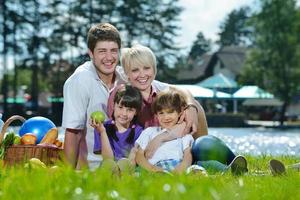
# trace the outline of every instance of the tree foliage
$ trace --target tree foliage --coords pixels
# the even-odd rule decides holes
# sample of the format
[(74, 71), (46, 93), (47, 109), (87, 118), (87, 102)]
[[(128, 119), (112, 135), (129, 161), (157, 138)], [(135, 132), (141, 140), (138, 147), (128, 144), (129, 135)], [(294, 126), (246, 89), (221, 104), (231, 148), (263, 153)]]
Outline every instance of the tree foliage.
[(210, 51), (211, 49), (211, 41), (205, 38), (202, 32), (199, 32), (197, 35), (196, 39), (193, 43), (191, 49), (189, 53), (189, 59), (190, 57), (193, 61), (194, 60), (198, 57), (202, 56), (205, 53)]
[(223, 24), (220, 25), (220, 30), (221, 30), (219, 34), (220, 38), (217, 42), (221, 47), (234, 45), (235, 46), (246, 46), (251, 44), (251, 36), (253, 28), (250, 26), (249, 22), (250, 12), (250, 8), (248, 7), (242, 7), (242, 8), (234, 10), (228, 15)]
[(247, 66), (243, 74), (244, 79), (251, 80), (256, 84), (269, 91), (284, 102), (281, 112), (281, 122), (283, 122), (286, 108), (291, 102), (292, 98), (299, 92), (300, 86), (300, 49), (299, 32), (300, 28), (299, 19), (299, 10), (296, 6), (296, 0), (290, 0), (282, 1), (280, 0), (261, 0), (261, 11), (254, 16), (253, 25), (255, 28), (255, 47), (251, 53), (247, 62)]
[[(87, 31), (92, 24), (103, 22), (109, 22), (113, 24), (120, 30), (125, 46), (131, 46), (133, 41), (141, 43), (150, 47), (158, 57), (160, 74), (163, 74), (164, 69), (168, 67), (168, 60), (174, 58), (178, 49), (175, 44), (175, 40), (179, 28), (177, 24), (178, 18), (182, 8), (177, 5), (178, 0), (164, 0), (160, 1), (156, 0), (151, 1), (143, 0), (30, 0), (22, 1), (20, 0), (1, 0), (0, 31), (1, 31), (0, 40), (0, 44), (4, 46), (1, 52), (2, 57), (14, 57), (14, 63), (16, 67), (31, 69), (31, 82), (29, 87), (33, 100), (37, 104), (39, 91), (44, 90), (48, 90), (57, 94), (62, 93), (56, 90), (58, 87), (60, 91), (66, 78), (66, 72), (88, 59), (87, 54), (86, 39)], [(14, 91), (19, 86), (25, 83), (17, 82), (19, 70), (16, 69), (13, 84)], [(12, 85), (0, 84), (8, 87), (5, 93), (12, 89)]]

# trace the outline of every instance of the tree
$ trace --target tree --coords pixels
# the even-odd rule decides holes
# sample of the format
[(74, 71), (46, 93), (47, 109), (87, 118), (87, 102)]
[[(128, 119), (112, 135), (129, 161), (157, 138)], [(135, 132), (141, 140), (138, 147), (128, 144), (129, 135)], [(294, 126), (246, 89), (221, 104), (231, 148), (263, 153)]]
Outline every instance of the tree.
[(281, 124), (283, 124), (287, 106), (291, 103), (292, 98), (299, 92), (300, 86), (300, 41), (299, 34), (300, 28), (299, 19), (299, 11), (296, 6), (296, 0), (288, 0), (284, 1), (280, 0), (261, 0), (261, 11), (254, 16), (253, 24), (255, 27), (255, 47), (251, 53), (247, 61), (247, 64), (242, 76), (246, 79), (250, 79), (259, 86), (266, 89), (271, 92), (283, 102), (280, 117)]
[[(171, 59), (175, 59), (178, 50), (175, 41), (179, 28), (177, 24), (178, 18), (182, 8), (177, 5), (178, 0), (165, 0), (161, 1), (157, 0), (150, 1), (144, 0), (49, 0), (45, 1), (39, 0), (2, 0), (0, 6), (0, 28), (1, 32), (0, 39), (0, 45), (5, 47), (1, 54), (14, 58), (14, 63), (16, 67), (14, 71), (14, 90), (17, 91), (17, 86), (20, 85), (20, 74), (23, 69), (31, 69), (30, 77), (31, 87), (28, 87), (32, 97), (34, 108), (32, 109), (37, 110), (38, 95), (40, 91), (45, 90), (59, 94), (62, 87), (57, 87), (64, 82), (69, 71), (79, 64), (88, 59), (86, 48), (86, 34), (91, 24), (102, 22), (109, 22), (113, 24), (120, 30), (123, 40), (127, 45), (131, 45), (133, 40), (148, 46), (154, 51), (158, 58), (159, 72), (161, 80), (165, 75), (164, 72), (167, 71)], [(3, 80), (1, 86), (3, 91), (10, 91), (11, 84), (3, 84)]]
[(171, 60), (176, 60), (177, 53), (179, 49), (175, 41), (179, 28), (177, 23), (179, 19), (179, 15), (182, 9), (178, 4), (178, 0), (154, 0), (150, 1), (144, 0), (122, 0), (118, 7), (119, 19), (117, 26), (125, 36), (123, 39), (128, 47), (129, 46), (136, 42), (143, 44), (151, 48), (158, 59), (158, 71), (157, 78), (161, 80), (165, 80), (169, 77), (165, 76), (166, 72)]
[(205, 53), (211, 50), (211, 41), (206, 39), (201, 31), (197, 35), (196, 39), (193, 43), (193, 44), (189, 53), (189, 59), (190, 57), (193, 61), (194, 60), (198, 57), (202, 56)]
[(2, 1), (1, 2), (2, 20), (2, 26), (3, 32), (2, 30), (3, 44), (3, 48), (2, 52), (3, 60), (3, 75), (2, 88), (1, 88), (3, 95), (3, 100), (4, 116), (3, 118), (7, 117), (5, 116), (7, 111), (8, 106), (7, 105), (7, 100), (8, 84), (7, 63), (8, 44), (7, 39), (8, 32), (7, 17), (7, 10), (6, 1), (4, 0)]
[(239, 45), (245, 46), (249, 45), (251, 42), (251, 34), (253, 29), (249, 24), (248, 20), (249, 20), (250, 11), (249, 7), (243, 7), (237, 10), (233, 10), (228, 16), (223, 24), (221, 24), (220, 28), (221, 30), (219, 34), (220, 38), (217, 42), (221, 47), (226, 46), (234, 45), (237, 46), (241, 46)]

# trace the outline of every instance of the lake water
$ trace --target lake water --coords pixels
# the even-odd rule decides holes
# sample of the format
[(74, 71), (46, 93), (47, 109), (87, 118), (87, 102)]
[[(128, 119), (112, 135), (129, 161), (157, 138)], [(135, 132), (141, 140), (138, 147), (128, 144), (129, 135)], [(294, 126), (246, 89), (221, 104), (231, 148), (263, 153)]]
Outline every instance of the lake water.
[[(289, 129), (285, 130), (266, 128), (209, 128), (209, 134), (218, 137), (224, 141), (236, 154), (264, 155), (300, 155), (300, 129)], [(59, 127), (59, 139), (63, 140), (64, 136), (64, 130)], [(15, 132), (18, 132), (18, 127), (14, 127)]]
[(300, 155), (300, 129), (289, 129), (285, 130), (266, 128), (209, 128), (209, 134), (216, 136), (223, 140), (235, 153), (257, 155), (265, 155), (263, 154), (272, 155)]

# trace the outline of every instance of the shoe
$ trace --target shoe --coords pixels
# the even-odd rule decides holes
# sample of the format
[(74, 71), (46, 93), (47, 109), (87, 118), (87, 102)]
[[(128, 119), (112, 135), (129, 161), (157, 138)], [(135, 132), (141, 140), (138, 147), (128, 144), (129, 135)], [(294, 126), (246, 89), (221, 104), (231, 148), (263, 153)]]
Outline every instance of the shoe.
[(231, 173), (236, 176), (238, 176), (243, 174), (247, 172), (248, 172), (247, 163), (247, 161), (245, 157), (241, 155), (238, 155), (238, 157), (237, 155), (229, 165), (229, 166), (227, 167), (231, 169)]
[(201, 167), (203, 166), (196, 165), (192, 165), (186, 169), (186, 174), (200, 174), (204, 176), (208, 176), (207, 172), (206, 172), (205, 168)]
[(285, 174), (286, 171), (285, 168), (284, 164), (280, 161), (275, 159), (273, 159), (269, 161), (269, 167), (273, 176), (276, 176)]

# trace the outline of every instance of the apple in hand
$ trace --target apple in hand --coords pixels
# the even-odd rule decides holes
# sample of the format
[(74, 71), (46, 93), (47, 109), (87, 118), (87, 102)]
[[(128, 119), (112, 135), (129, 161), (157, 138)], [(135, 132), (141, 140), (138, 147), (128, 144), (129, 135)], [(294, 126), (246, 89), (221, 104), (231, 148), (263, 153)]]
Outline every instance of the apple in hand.
[(99, 111), (96, 111), (91, 114), (91, 118), (97, 123), (103, 123), (105, 119), (105, 114), (103, 112)]

